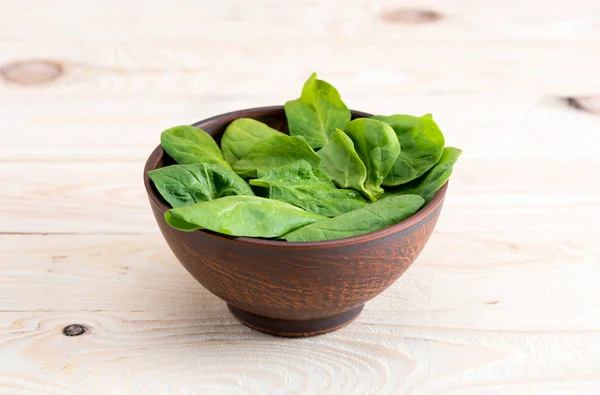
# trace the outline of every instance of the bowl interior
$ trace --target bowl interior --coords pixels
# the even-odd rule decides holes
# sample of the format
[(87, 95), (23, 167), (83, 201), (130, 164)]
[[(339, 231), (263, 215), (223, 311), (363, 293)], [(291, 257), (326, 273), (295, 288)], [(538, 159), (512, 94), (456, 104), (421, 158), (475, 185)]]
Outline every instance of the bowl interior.
[[(210, 234), (216, 237), (229, 239), (239, 242), (289, 248), (294, 247), (302, 248), (309, 247), (328, 247), (336, 245), (353, 244), (378, 238), (407, 229), (425, 218), (442, 203), (448, 184), (447, 182), (428, 204), (412, 216), (399, 223), (377, 231), (362, 235), (343, 239), (314, 242), (291, 242), (266, 239), (242, 237), (234, 237), (204, 230), (194, 231)], [(212, 136), (219, 145), (223, 134), (228, 125), (234, 120), (240, 118), (250, 118), (260, 121), (277, 130), (288, 133), (288, 128), (283, 106), (270, 106), (237, 111), (216, 116), (195, 123), (192, 125), (200, 128)], [(144, 170), (144, 182), (150, 198), (165, 212), (172, 207), (164, 200), (147, 175), (147, 171), (171, 165), (177, 164), (169, 155), (165, 153), (159, 145), (149, 157)], [(372, 116), (367, 113), (351, 110), (352, 119)]]
[[(242, 110), (219, 115), (194, 123), (193, 125), (203, 130), (212, 136), (220, 147), (223, 134), (230, 123), (236, 119), (243, 118), (252, 118), (284, 133), (289, 134), (288, 126), (283, 106), (271, 106), (252, 109)], [(163, 151), (153, 167), (147, 170), (155, 169), (176, 164), (176, 162), (165, 152)], [(352, 119), (364, 117), (370, 117), (372, 114), (351, 110)], [(153, 192), (163, 204), (169, 206), (152, 183), (151, 188)]]

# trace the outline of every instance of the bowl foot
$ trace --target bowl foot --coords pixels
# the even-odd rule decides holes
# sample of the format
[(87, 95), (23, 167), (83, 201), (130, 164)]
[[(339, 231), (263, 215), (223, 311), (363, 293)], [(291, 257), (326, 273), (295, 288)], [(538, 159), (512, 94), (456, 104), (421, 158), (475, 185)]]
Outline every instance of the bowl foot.
[(308, 337), (322, 334), (334, 331), (343, 327), (353, 321), (360, 313), (365, 305), (362, 305), (350, 310), (334, 316), (316, 319), (304, 320), (291, 320), (277, 319), (256, 315), (228, 304), (229, 309), (236, 319), (237, 319), (243, 324), (251, 328), (274, 336), (291, 337)]

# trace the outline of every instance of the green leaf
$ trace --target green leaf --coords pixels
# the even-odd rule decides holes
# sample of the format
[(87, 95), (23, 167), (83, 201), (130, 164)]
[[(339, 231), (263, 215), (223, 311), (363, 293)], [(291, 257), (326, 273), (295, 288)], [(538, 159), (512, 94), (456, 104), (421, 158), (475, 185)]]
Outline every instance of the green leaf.
[(254, 195), (250, 186), (229, 167), (220, 164), (204, 163), (173, 165), (149, 171), (148, 174), (163, 198), (175, 208), (189, 206), (195, 203), (211, 200), (224, 196), (241, 195)]
[(253, 145), (262, 139), (273, 136), (284, 134), (274, 129), (263, 123), (250, 118), (241, 118), (235, 120), (229, 124), (224, 133), (221, 140), (221, 148), (225, 159), (231, 164), (236, 162), (246, 155)]
[(313, 73), (304, 85), (300, 99), (285, 102), (285, 112), (288, 122), (289, 134), (293, 136), (301, 136), (305, 138), (312, 148), (317, 149), (322, 147), (328, 143), (332, 138), (335, 128), (344, 129), (346, 125), (350, 120), (350, 112), (341, 99), (340, 95), (334, 87), (326, 82), (316, 78), (316, 73)]
[(276, 200), (244, 195), (223, 197), (186, 207), (170, 209), (165, 214), (165, 219), (171, 226), (184, 231), (191, 231), (197, 229), (205, 229), (224, 234), (234, 236), (259, 237), (270, 238), (282, 236), (298, 228), (328, 218), (316, 214), (310, 213), (287, 203)]
[(338, 187), (345, 188), (351, 188), (362, 192), (368, 195), (364, 188), (364, 183), (367, 176), (367, 171), (365, 165), (359, 157), (354, 147), (352, 140), (340, 129), (336, 129), (330, 142), (316, 153), (322, 160), (320, 168)]
[(269, 199), (277, 199), (294, 205), (312, 213), (333, 217), (364, 206), (366, 202), (359, 192), (348, 189), (337, 189), (331, 180), (321, 171), (304, 160), (301, 160), (269, 171), (260, 173), (261, 178), (249, 181), (251, 185), (269, 188)]
[(202, 130), (193, 126), (184, 125), (171, 128), (162, 132), (161, 137), (161, 145), (165, 152), (178, 163), (182, 164), (197, 163), (226, 163), (220, 149), (215, 141), (209, 134)]
[(434, 166), (421, 177), (406, 184), (391, 189), (384, 194), (383, 199), (400, 195), (413, 194), (417, 194), (423, 197), (426, 203), (430, 202), (436, 193), (447, 181), (452, 173), (454, 164), (457, 162), (463, 151), (453, 147), (446, 147), (443, 151), (441, 158)]
[(202, 228), (195, 225), (172, 215), (171, 211), (167, 211), (165, 214), (165, 219), (168, 224), (172, 227), (179, 230), (187, 232), (191, 232)]
[(233, 169), (243, 177), (256, 178), (259, 171), (265, 172), (299, 160), (305, 160), (313, 166), (317, 168), (322, 161), (302, 137), (297, 136), (291, 137), (284, 134), (264, 138), (253, 144), (251, 146), (238, 161), (232, 163)]
[(402, 195), (382, 200), (369, 204), (362, 208), (354, 210), (336, 217), (305, 226), (286, 235), (282, 238), (290, 242), (306, 242), (338, 239), (356, 236), (376, 231), (387, 227), (397, 223), (413, 215), (422, 206), (424, 202), (423, 198), (417, 195)]
[(441, 156), (445, 143), (444, 136), (437, 125), (432, 118), (431, 114), (427, 114), (420, 117), (416, 117), (409, 115), (398, 114), (390, 116), (375, 116), (371, 118), (379, 120), (388, 124), (392, 127), (399, 141), (401, 147), (401, 151), (391, 170), (387, 175), (382, 184), (384, 186), (395, 186), (403, 184), (418, 178), (437, 163)]
[(394, 131), (389, 125), (377, 120), (365, 118), (359, 118), (348, 123), (345, 132), (352, 141), (359, 157), (365, 165), (367, 171), (367, 175), (364, 184), (364, 190), (367, 196), (373, 201), (383, 194), (384, 190), (380, 186), (385, 178), (392, 168), (400, 152), (400, 145)]

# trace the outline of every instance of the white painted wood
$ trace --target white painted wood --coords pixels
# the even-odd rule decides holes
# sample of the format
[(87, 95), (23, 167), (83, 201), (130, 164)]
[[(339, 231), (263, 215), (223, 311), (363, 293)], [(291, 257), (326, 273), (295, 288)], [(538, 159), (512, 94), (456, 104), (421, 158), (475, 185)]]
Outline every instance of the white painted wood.
[[(595, 395), (600, 393), (600, 127), (600, 18), (600, 3), (592, 0), (561, 2), (510, 0), (500, 2), (469, 0), (407, 2), (375, 0), (211, 1), (64, 0), (60, 1), (4, 0), (0, 7), (0, 68), (8, 67), (0, 87), (0, 394), (36, 395), (55, 394), (222, 394)], [(313, 70), (337, 86), (351, 108), (375, 113), (433, 113), (451, 145), (464, 148), (435, 233), (416, 263), (395, 285), (369, 303), (359, 318), (343, 330), (311, 339), (288, 340), (259, 335), (234, 321), (223, 302), (198, 285), (176, 260), (158, 232), (141, 182), (143, 165), (163, 129), (240, 108), (278, 104), (298, 96), (302, 83)], [(63, 337), (61, 328), (74, 323), (88, 325), (91, 331), (80, 337)], [(580, 97), (585, 111), (568, 106), (563, 97)], [(437, 12), (442, 18), (432, 23), (413, 23)]]

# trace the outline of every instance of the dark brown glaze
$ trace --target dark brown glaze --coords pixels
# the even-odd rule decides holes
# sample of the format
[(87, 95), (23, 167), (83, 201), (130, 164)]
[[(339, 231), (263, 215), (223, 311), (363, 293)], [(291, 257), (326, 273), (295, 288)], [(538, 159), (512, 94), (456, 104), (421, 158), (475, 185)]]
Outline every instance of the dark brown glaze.
[(323, 318), (304, 320), (286, 320), (270, 318), (256, 315), (240, 309), (228, 304), (228, 307), (235, 318), (245, 325), (251, 328), (274, 336), (291, 337), (308, 337), (322, 334), (334, 331), (349, 324), (359, 315), (365, 305), (362, 305), (350, 310), (334, 316)]
[[(398, 224), (369, 234), (338, 240), (299, 243), (242, 237), (237, 238), (206, 231), (183, 232), (170, 227), (164, 219), (164, 212), (170, 208), (153, 187), (146, 172), (173, 162), (158, 146), (151, 155), (144, 170), (144, 181), (154, 215), (161, 231), (172, 251), (192, 276), (211, 292), (228, 303), (233, 314), (244, 324), (267, 333), (283, 336), (309, 336), (334, 330), (345, 325), (357, 316), (365, 303), (387, 289), (405, 272), (422, 250), (433, 231), (441, 209), (447, 185), (441, 189), (430, 203), (413, 216)], [(282, 130), (287, 130), (282, 106), (245, 110), (218, 116), (194, 124), (219, 139), (225, 128), (232, 120), (242, 117), (250, 117)], [(370, 116), (364, 113), (353, 112), (353, 117)]]

